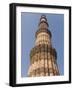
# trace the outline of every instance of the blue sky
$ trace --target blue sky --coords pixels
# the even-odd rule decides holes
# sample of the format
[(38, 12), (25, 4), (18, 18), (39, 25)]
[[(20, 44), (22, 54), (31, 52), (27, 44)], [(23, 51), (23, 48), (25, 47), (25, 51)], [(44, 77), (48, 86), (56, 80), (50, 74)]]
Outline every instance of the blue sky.
[[(36, 32), (38, 28), (38, 24), (41, 16), (43, 13), (32, 13), (22, 12), (21, 15), (21, 75), (22, 77), (26, 77), (27, 75), (30, 63), (30, 58), (29, 53), (30, 55), (30, 50), (34, 47), (35, 39), (35, 32)], [(57, 61), (59, 69), (61, 75), (64, 75), (64, 15), (62, 14), (51, 14), (47, 13), (44, 15), (46, 15), (48, 23), (49, 23), (49, 30), (51, 31), (52, 35), (52, 46), (56, 49), (57, 53)]]

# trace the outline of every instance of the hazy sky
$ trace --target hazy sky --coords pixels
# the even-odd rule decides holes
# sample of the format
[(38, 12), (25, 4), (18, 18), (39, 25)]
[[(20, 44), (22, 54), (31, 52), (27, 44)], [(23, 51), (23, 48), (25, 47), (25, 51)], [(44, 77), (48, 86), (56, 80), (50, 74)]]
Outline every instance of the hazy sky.
[[(22, 12), (21, 15), (21, 75), (22, 77), (26, 77), (28, 72), (30, 61), (30, 56), (29, 58), (30, 50), (34, 47), (35, 39), (35, 32), (36, 32), (38, 28), (38, 24), (41, 16), (43, 13), (30, 13)], [(50, 13), (46, 14), (48, 13), (44, 14), (46, 15), (48, 23), (49, 23), (49, 30), (51, 31), (52, 35), (52, 46), (56, 49), (57, 53), (57, 61), (60, 73), (62, 76), (64, 73), (64, 15), (62, 14), (48, 14)]]

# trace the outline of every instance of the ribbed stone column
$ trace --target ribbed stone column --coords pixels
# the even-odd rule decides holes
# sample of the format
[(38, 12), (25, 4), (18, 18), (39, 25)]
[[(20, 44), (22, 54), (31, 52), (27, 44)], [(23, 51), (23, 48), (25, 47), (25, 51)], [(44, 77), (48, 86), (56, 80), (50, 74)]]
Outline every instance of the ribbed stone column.
[(35, 35), (36, 39), (35, 42), (35, 46), (31, 49), (30, 54), (30, 64), (28, 74), (28, 76), (32, 77), (45, 76), (50, 76), (59, 75), (59, 72), (57, 62), (57, 52), (56, 51), (52, 46), (51, 40), (52, 36), (50, 30), (48, 30), (49, 25), (48, 24), (47, 19), (45, 15), (42, 15), (40, 19), (39, 25), (38, 26), (38, 30), (37, 30)]

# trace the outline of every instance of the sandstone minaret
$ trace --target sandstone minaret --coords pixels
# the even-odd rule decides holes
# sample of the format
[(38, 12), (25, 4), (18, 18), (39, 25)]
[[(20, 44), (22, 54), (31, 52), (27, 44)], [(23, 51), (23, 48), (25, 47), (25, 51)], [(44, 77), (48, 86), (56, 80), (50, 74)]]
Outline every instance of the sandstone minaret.
[(28, 76), (31, 77), (46, 76), (51, 76), (60, 75), (59, 72), (57, 62), (57, 54), (56, 50), (52, 47), (52, 45), (51, 41), (52, 35), (49, 29), (48, 30), (49, 26), (47, 19), (45, 15), (42, 15), (40, 19), (39, 25), (38, 26), (38, 30), (37, 30), (35, 35), (36, 39), (35, 40), (35, 44), (33, 48), (31, 49), (30, 54), (30, 64), (28, 72)]

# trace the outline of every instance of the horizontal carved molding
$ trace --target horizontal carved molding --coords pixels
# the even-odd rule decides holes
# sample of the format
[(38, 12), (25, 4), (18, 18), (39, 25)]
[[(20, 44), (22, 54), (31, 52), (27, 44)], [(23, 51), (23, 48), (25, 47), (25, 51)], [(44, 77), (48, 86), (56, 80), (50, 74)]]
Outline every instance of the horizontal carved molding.
[(54, 68), (47, 68), (41, 67), (43, 68), (39, 68), (31, 71), (29, 75), (30, 76), (34, 75), (35, 76), (39, 75), (40, 76), (42, 72), (44, 75), (45, 77), (47, 72), (49, 77), (51, 72), (53, 75), (59, 75), (59, 72), (55, 70), (52, 69)]
[(32, 59), (32, 58), (35, 54), (44, 52), (48, 53), (48, 52), (55, 57), (56, 60), (57, 58), (57, 53), (55, 49), (51, 47), (49, 47), (49, 46), (45, 44), (41, 44), (41, 45), (36, 46), (33, 48), (32, 49), (30, 53), (30, 59)]
[(50, 39), (52, 36), (50, 30), (49, 30), (45, 28), (42, 28), (38, 29), (35, 35), (36, 38), (38, 34), (42, 32), (44, 32), (50, 35)]

